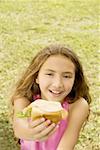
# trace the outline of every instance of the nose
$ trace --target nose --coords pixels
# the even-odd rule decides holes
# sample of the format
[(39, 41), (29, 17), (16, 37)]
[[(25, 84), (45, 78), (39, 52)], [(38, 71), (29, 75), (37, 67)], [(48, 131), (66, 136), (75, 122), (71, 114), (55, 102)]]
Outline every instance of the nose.
[(53, 87), (57, 89), (59, 89), (63, 87), (63, 82), (61, 77), (57, 76), (56, 76), (53, 81)]

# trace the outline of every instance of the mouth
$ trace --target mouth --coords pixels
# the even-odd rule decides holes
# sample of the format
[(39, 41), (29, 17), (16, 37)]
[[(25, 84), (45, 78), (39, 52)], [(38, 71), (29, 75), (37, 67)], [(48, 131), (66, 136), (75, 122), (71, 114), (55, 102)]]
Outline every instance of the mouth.
[(64, 92), (62, 91), (61, 91), (49, 90), (50, 93), (55, 96), (59, 96)]

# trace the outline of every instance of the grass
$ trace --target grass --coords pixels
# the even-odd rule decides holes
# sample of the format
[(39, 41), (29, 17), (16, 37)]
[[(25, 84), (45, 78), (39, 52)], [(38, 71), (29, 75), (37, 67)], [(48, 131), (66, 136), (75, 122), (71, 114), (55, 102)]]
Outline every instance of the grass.
[(0, 3), (0, 65), (0, 147), (4, 150), (18, 150), (19, 148), (13, 135), (12, 127), (8, 120), (8, 109), (9, 93), (12, 93), (12, 88), (15, 82), (17, 81), (21, 74), (29, 63), (31, 59), (39, 49), (51, 43), (62, 43), (68, 45), (70, 45), (73, 49), (79, 56), (84, 68), (84, 71), (89, 81), (90, 86), (90, 90), (93, 100), (91, 104), (91, 112), (89, 121), (85, 127), (84, 131), (81, 131), (80, 137), (75, 149), (78, 150), (100, 150), (99, 139), (99, 123), (98, 115), (100, 114), (99, 109), (99, 47), (99, 19), (98, 15), (99, 11), (99, 1), (97, 0), (50, 0), (1, 0)]

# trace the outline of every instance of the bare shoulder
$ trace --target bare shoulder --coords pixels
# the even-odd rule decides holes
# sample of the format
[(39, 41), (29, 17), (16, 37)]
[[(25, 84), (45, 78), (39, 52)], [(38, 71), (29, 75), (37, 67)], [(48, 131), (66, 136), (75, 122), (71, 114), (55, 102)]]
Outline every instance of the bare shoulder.
[(89, 108), (89, 106), (87, 102), (84, 98), (81, 98), (79, 99), (75, 102), (70, 105), (70, 110), (75, 109), (83, 109), (88, 110)]
[(77, 118), (81, 120), (83, 117), (83, 120), (85, 120), (89, 113), (89, 106), (87, 102), (84, 98), (81, 98), (79, 99), (75, 102), (71, 104), (70, 105), (70, 109), (69, 110), (70, 114), (74, 114), (74, 116), (79, 117)]
[(14, 102), (14, 110), (16, 111), (20, 111), (21, 110), (30, 104), (30, 102), (27, 98), (23, 97), (21, 98), (15, 99)]

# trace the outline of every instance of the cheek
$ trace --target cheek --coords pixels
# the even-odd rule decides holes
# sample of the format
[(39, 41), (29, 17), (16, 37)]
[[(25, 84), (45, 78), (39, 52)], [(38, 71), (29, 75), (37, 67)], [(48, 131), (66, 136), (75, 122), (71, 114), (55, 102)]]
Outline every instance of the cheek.
[(71, 89), (73, 87), (74, 83), (74, 78), (71, 82)]
[(74, 84), (74, 78), (73, 80), (69, 80), (68, 83), (67, 81), (65, 85), (66, 89), (70, 89), (71, 90)]
[(40, 85), (38, 86), (44, 87), (48, 85), (49, 83), (49, 81), (45, 78), (41, 77), (43, 78), (40, 78), (38, 84)]
[(73, 87), (75, 79), (72, 79), (71, 83), (72, 87)]

